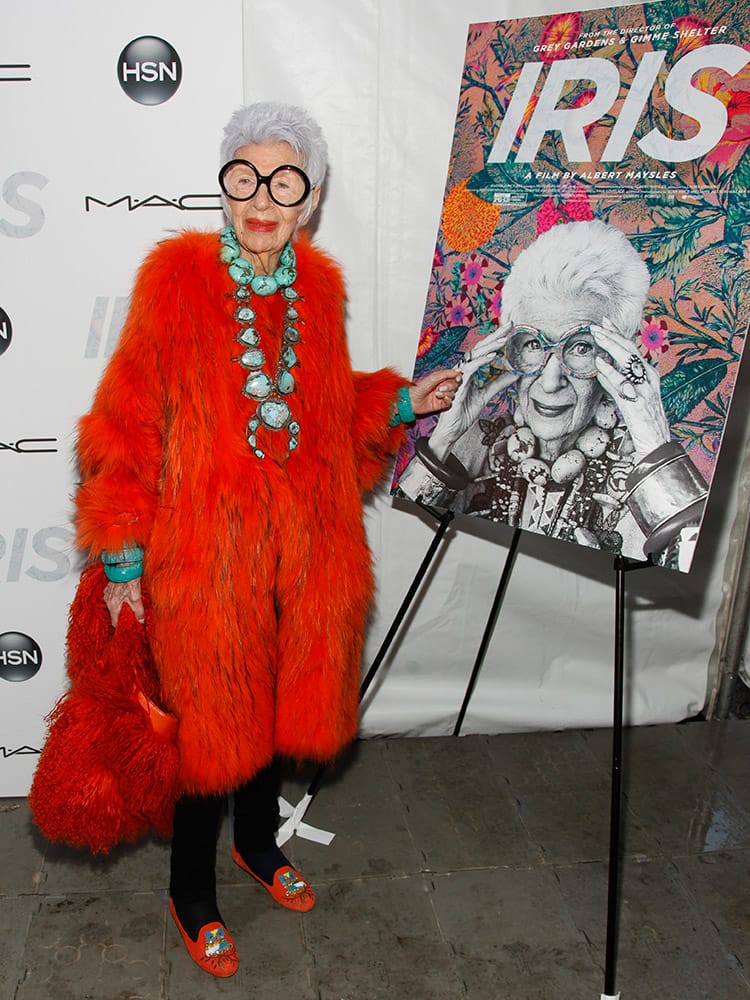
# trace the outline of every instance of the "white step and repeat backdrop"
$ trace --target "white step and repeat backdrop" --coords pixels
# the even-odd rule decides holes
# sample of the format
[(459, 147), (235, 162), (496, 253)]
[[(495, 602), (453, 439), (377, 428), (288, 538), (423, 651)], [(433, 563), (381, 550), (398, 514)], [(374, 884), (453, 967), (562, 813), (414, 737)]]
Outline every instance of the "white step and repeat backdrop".
[(217, 0), (209, 6), (196, 0), (173, 3), (132, 0), (126, 5), (101, 4), (93, 0), (72, 0), (64, 4), (4, 4), (0, 67), (0, 110), (3, 138), (0, 150), (0, 666), (0, 795), (25, 794), (44, 735), (43, 718), (64, 686), (63, 646), (67, 612), (77, 578), (70, 503), (75, 481), (72, 451), (75, 422), (85, 410), (121, 326), (135, 269), (149, 246), (170, 231), (187, 225), (217, 229), (222, 219), (217, 193), (218, 150), (224, 121), (242, 100), (242, 0)]
[[(83, 413), (120, 329), (135, 268), (149, 245), (172, 229), (220, 226), (216, 179), (221, 128), (241, 100), (273, 99), (305, 104), (321, 122), (329, 140), (331, 169), (317, 224), (317, 238), (345, 265), (350, 287), (350, 343), (355, 364), (365, 369), (389, 363), (409, 374), (415, 352), (445, 181), (468, 23), (518, 15), (510, 0), (431, 3), (428, 17), (420, 0), (281, 0), (272, 10), (259, 1), (133, 0), (123, 7), (73, 0), (38, 13), (19, 4), (5, 10), (0, 58), (0, 110), (3, 126), (0, 177), (0, 795), (25, 794), (44, 734), (43, 719), (63, 687), (66, 614), (78, 574), (70, 521), (75, 472), (71, 455), (75, 421)], [(463, 732), (607, 725), (612, 717), (613, 571), (608, 556), (524, 535), (504, 605)], [(365, 708), (363, 735), (450, 733), (510, 541), (510, 530), (458, 517), (421, 597)], [(733, 413), (698, 554), (690, 576), (653, 569), (630, 574), (628, 712), (635, 724), (681, 719), (700, 710), (704, 702), (745, 430), (742, 414)], [(367, 508), (380, 592), (369, 632), (368, 662), (373, 656), (433, 535), (433, 523), (413, 507), (393, 502), (384, 491)], [(522, 13), (531, 16), (578, 6), (535, 0)]]

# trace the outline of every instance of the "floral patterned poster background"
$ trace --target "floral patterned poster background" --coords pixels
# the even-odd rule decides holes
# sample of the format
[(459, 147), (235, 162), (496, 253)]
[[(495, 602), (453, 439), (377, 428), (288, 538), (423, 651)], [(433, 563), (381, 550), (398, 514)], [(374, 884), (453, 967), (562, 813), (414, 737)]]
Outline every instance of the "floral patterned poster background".
[(688, 570), (727, 417), (748, 323), (747, 252), (750, 163), (750, 55), (745, 5), (715, 0), (703, 4), (666, 0), (658, 3), (470, 25), (446, 189), (414, 375), (460, 364), (465, 386), (448, 416), (418, 421), (399, 454), (393, 486), (399, 494), (635, 558), (648, 554), (670, 567)]

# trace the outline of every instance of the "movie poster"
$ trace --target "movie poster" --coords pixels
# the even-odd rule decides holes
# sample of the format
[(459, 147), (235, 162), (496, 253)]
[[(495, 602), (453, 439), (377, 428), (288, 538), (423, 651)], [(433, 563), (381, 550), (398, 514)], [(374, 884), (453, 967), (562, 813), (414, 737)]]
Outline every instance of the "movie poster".
[(613, 553), (686, 571), (690, 566), (725, 426), (748, 323), (748, 184), (750, 180), (750, 49), (743, 5), (713, 0), (701, 3), (664, 2), (470, 25), (443, 207), (414, 372), (415, 378), (443, 367), (460, 367), (464, 380), (451, 410), (414, 424), (398, 457), (392, 490), (402, 496)]

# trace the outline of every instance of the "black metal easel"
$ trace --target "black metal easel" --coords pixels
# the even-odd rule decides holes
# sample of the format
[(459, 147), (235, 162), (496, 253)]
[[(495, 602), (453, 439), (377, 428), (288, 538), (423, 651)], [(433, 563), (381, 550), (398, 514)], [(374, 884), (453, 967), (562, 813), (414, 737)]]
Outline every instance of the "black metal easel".
[[(654, 565), (650, 559), (636, 561), (617, 555), (614, 565), (615, 575), (614, 686), (613, 695), (612, 751), (606, 945), (605, 956), (605, 991), (600, 1000), (614, 1000), (619, 900), (619, 866), (621, 823), (622, 777), (622, 747), (624, 706), (625, 572)], [(359, 700), (363, 699), (391, 646), (437, 552), (441, 542), (454, 516), (449, 510), (440, 513), (417, 500), (418, 505), (439, 522), (438, 528), (388, 631), (360, 687)], [(512, 571), (522, 529), (516, 528), (513, 535), (455, 726), (453, 735), (458, 736), (486, 654)], [(306, 791), (310, 802), (318, 790), (327, 766), (321, 764)]]
[[(419, 506), (439, 522), (439, 526), (387, 633), (360, 687), (358, 699), (361, 703), (395, 638), (437, 552), (441, 542), (454, 516), (452, 511), (446, 510), (441, 513), (420, 501), (415, 501)], [(510, 577), (522, 529), (516, 527), (506, 557), (497, 590), (488, 617), (472, 672), (466, 690), (453, 735), (458, 735), (492, 635), (497, 617)], [(321, 765), (315, 773), (306, 793), (311, 801), (317, 792), (327, 765)]]
[[(417, 500), (418, 505), (438, 521), (439, 526), (387, 633), (366, 675), (361, 683), (359, 693), (359, 702), (361, 703), (381, 665), (418, 591), (437, 552), (441, 542), (454, 516), (452, 511), (446, 510), (441, 513)], [(322, 764), (315, 773), (306, 793), (312, 799), (316, 794), (327, 766)]]

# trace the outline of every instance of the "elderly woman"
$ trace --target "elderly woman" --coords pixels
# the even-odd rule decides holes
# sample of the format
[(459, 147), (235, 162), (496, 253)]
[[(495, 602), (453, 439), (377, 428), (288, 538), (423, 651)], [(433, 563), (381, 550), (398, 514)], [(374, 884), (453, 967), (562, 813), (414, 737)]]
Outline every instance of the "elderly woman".
[(90, 413), (81, 421), (78, 451), (83, 480), (76, 499), (80, 544), (104, 560), (108, 580), (104, 597), (114, 624), (124, 603), (143, 621), (141, 580), (153, 606), (152, 650), (166, 707), (177, 716), (183, 792), (176, 808), (171, 858), (170, 908), (191, 957), (212, 975), (229, 976), (238, 968), (237, 952), (217, 907), (215, 869), (217, 827), (226, 793), (233, 792), (233, 859), (284, 907), (302, 912), (314, 906), (314, 891), (277, 848), (279, 756), (328, 761), (355, 736), (361, 643), (373, 586), (360, 497), (377, 482), (401, 437), (400, 423), (449, 406), (461, 376), (441, 371), (413, 386), (388, 368), (369, 375), (352, 371), (346, 347), (344, 287), (340, 270), (300, 229), (316, 209), (326, 169), (326, 146), (319, 127), (301, 108), (259, 103), (236, 111), (225, 130), (220, 181), (230, 225), (220, 235), (187, 231), (158, 245), (141, 267), (121, 341), (103, 377)]
[[(502, 326), (476, 345), (461, 364), (464, 380), (452, 408), (441, 415), (429, 439), (418, 439), (415, 458), (400, 477), (399, 487), (406, 495), (561, 538), (634, 556), (661, 550), (688, 524), (699, 521), (706, 492), (705, 482), (677, 443), (670, 441), (670, 430), (661, 400), (659, 375), (634, 349), (650, 284), (649, 270), (622, 231), (596, 220), (564, 224), (542, 234), (518, 255), (502, 288)], [(511, 389), (515, 404), (512, 415), (479, 421), (486, 406)]]

